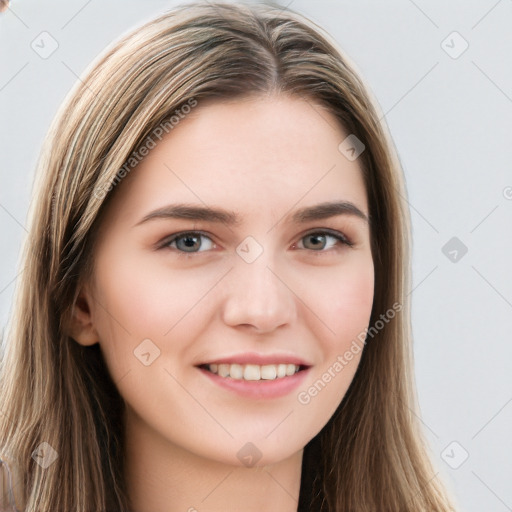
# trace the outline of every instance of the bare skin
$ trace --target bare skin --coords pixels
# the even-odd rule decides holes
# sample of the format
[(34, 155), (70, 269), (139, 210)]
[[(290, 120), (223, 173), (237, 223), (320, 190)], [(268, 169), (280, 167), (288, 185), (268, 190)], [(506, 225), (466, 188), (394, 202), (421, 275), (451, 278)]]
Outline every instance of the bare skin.
[[(297, 511), (303, 448), (330, 419), (348, 389), (362, 354), (358, 353), (340, 371), (332, 368), (369, 323), (374, 291), (374, 273), (368, 222), (351, 213), (297, 223), (291, 218), (298, 210), (325, 202), (348, 201), (368, 216), (368, 203), (359, 161), (349, 161), (337, 148), (347, 135), (328, 112), (301, 99), (278, 96), (199, 105), (168, 134), (120, 184), (105, 213), (95, 254), (95, 269), (76, 306), (73, 339), (86, 346), (99, 342), (110, 372), (126, 404), (126, 477), (134, 512)], [(272, 356), (277, 363), (295, 357), (303, 363), (296, 386), (278, 396), (257, 396), (259, 388), (269, 380), (252, 381), (252, 396), (218, 385), (222, 378), (198, 366), (227, 358), (236, 359), (246, 355)], [(141, 222), (151, 211), (177, 203), (235, 211), (241, 220), (237, 225), (211, 221), (160, 217)], [(331, 236), (334, 232), (349, 239), (351, 247)], [(171, 241), (172, 234), (197, 232)], [(315, 391), (309, 389), (320, 380), (325, 384)]]

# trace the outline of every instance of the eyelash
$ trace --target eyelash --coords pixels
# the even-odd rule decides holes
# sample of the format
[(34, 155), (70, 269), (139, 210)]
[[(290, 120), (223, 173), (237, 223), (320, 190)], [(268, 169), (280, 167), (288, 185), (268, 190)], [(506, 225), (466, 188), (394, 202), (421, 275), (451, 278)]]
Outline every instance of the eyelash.
[[(189, 252), (170, 247), (170, 244), (180, 239), (191, 235), (196, 236), (198, 235), (210, 239), (214, 243), (210, 236), (200, 231), (186, 231), (177, 233), (166, 239), (157, 249), (169, 249), (177, 251), (182, 256), (186, 256), (203, 252), (208, 252), (208, 250), (204, 251), (195, 251)], [(349, 247), (353, 247), (354, 243), (343, 234), (336, 231), (325, 229), (317, 230), (311, 231), (302, 236), (300, 240), (312, 235), (326, 235), (335, 239), (343, 245)], [(312, 253), (329, 253), (334, 249), (332, 248), (326, 250), (300, 249), (301, 250), (306, 250)]]

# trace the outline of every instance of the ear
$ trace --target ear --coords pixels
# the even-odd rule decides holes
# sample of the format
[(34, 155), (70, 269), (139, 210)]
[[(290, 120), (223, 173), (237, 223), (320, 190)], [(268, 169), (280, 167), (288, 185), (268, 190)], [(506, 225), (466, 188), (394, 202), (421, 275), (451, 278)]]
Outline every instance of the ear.
[(99, 341), (99, 335), (93, 323), (91, 311), (92, 297), (88, 292), (86, 288), (83, 288), (80, 292), (72, 310), (70, 323), (69, 324), (68, 333), (75, 341), (84, 346), (89, 346), (93, 345)]

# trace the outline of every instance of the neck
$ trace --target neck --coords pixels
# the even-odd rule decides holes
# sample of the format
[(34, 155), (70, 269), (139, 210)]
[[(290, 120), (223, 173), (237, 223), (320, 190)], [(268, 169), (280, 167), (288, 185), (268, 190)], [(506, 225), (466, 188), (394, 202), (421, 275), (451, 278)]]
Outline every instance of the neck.
[(296, 512), (300, 489), (302, 450), (277, 463), (261, 467), (236, 466), (205, 458), (172, 443), (139, 419), (133, 412), (126, 415), (125, 434), (125, 475), (132, 512), (238, 512), (242, 510), (246, 512)]

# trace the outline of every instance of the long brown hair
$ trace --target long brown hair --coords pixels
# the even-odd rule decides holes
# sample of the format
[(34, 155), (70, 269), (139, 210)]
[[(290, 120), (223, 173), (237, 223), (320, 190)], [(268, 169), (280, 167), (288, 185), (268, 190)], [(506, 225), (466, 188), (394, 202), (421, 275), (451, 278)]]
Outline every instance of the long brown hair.
[[(304, 450), (299, 510), (339, 512), (402, 511), (426, 512), (454, 510), (431, 462), (420, 425), (412, 369), (409, 292), (410, 280), (410, 222), (401, 167), (377, 104), (348, 59), (322, 29), (295, 12), (272, 4), (248, 5), (207, 2), (182, 5), (128, 33), (100, 55), (69, 94), (51, 126), (38, 163), (33, 201), (29, 214), (29, 234), (24, 243), (13, 312), (5, 337), (5, 355), (1, 366), (0, 423), (0, 454), (18, 468), (20, 477), (15, 490), (25, 511), (128, 512), (129, 500), (123, 477), (123, 402), (107, 370), (98, 345), (82, 347), (65, 333), (80, 286), (91, 272), (95, 235), (124, 163), (154, 129), (186, 103), (241, 98), (251, 95), (287, 94), (324, 107), (334, 114), (344, 131), (355, 135), (366, 147), (360, 158), (366, 187), (371, 223), (371, 243), (375, 272), (375, 291), (370, 326), (394, 304), (401, 304), (400, 312), (367, 340), (357, 372), (337, 412)], [(37, 450), (50, 446), (58, 460), (46, 468), (37, 463)]]

